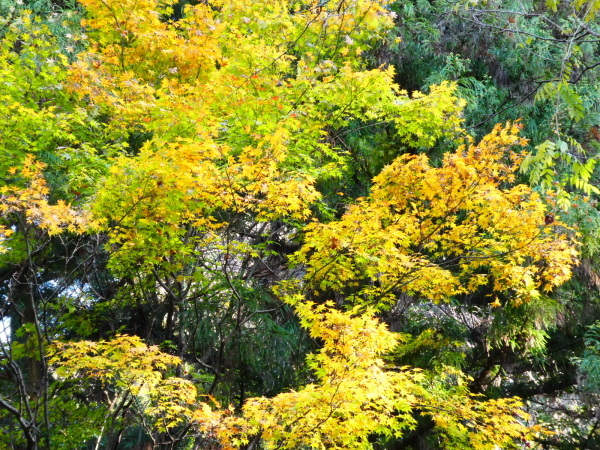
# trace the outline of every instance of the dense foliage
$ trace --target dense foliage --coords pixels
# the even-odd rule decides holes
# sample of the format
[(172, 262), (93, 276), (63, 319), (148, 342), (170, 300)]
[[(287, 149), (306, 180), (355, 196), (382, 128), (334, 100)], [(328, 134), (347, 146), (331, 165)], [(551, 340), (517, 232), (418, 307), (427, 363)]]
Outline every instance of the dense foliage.
[(600, 6), (597, 1), (303, 0), (156, 0), (0, 1), (0, 447), (18, 449), (305, 449), (591, 449), (600, 447), (600, 291), (598, 181), (594, 172), (600, 147), (599, 82)]

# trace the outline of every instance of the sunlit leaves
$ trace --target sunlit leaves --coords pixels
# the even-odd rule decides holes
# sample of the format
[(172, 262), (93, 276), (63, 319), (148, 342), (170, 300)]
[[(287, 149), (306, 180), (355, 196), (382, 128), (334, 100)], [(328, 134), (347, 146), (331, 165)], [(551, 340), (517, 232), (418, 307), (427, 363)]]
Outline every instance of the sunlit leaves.
[[(97, 225), (91, 218), (90, 213), (76, 210), (62, 200), (52, 204), (48, 201), (49, 189), (47, 183), (42, 174), (45, 164), (35, 161), (32, 156), (28, 155), (19, 171), (16, 166), (8, 171), (14, 176), (20, 178), (18, 183), (0, 186), (0, 218), (7, 218), (12, 214), (20, 215), (23, 222), (18, 224), (22, 230), (27, 224), (35, 226), (51, 235), (59, 233), (64, 230), (76, 233), (82, 233), (94, 229)], [(0, 252), (7, 251), (3, 241), (13, 234), (14, 230), (9, 227), (0, 227)]]
[(387, 367), (381, 358), (388, 351), (398, 344), (398, 335), (390, 332), (373, 315), (373, 310), (361, 315), (357, 310), (346, 313), (334, 310), (331, 304), (316, 306), (310, 303), (299, 303), (295, 298), (297, 312), (313, 337), (323, 341), (323, 349), (308, 358), (308, 364), (315, 373), (316, 381), (300, 390), (281, 394), (273, 398), (261, 398), (249, 399), (243, 409), (243, 417), (232, 417), (231, 412), (205, 403), (194, 415), (201, 429), (219, 439), (226, 448), (236, 448), (249, 442), (253, 435), (259, 434), (267, 448), (281, 448), (292, 449), (304, 446), (311, 448), (364, 449), (373, 448), (368, 438), (374, 434), (399, 437), (415, 427), (417, 422), (410, 413), (417, 409), (423, 414), (431, 417), (448, 449), (468, 448), (486, 450), (501, 446), (509, 449), (516, 440), (529, 438), (536, 430), (522, 424), (528, 417), (518, 399), (485, 400), (469, 393), (462, 375), (456, 371), (446, 371), (441, 374), (427, 375), (421, 371), (404, 367)]
[[(65, 304), (82, 291), (91, 292), (90, 307), (98, 314), (124, 299), (149, 323), (139, 326), (155, 339), (167, 337), (180, 353), (209, 371), (198, 376), (198, 386), (212, 378), (211, 395), (228, 371), (225, 352), (251, 333), (255, 342), (270, 331), (255, 332), (282, 305), (263, 311), (258, 306), (279, 299), (256, 300), (258, 283), (265, 298), (283, 271), (260, 258), (274, 256), (283, 267), (286, 253), (270, 243), (276, 237), (293, 249), (297, 237), (307, 241), (296, 257), (307, 289), (330, 291), (359, 306), (345, 312), (295, 298), (292, 302), (305, 329), (322, 347), (307, 358), (308, 380), (270, 398), (254, 397), (242, 386), (238, 407), (222, 407), (215, 400), (195, 406), (196, 386), (168, 372), (181, 361), (134, 337), (118, 335), (112, 340), (57, 343), (50, 354), (53, 382), (87, 387), (87, 399), (95, 388), (102, 390), (104, 409), (118, 426), (144, 426), (151, 436), (168, 432), (194, 416), (197, 433), (235, 448), (259, 439), (266, 448), (370, 448), (372, 436), (401, 437), (417, 424), (416, 414), (431, 418), (447, 448), (506, 446), (529, 435), (518, 399), (486, 400), (469, 394), (466, 377), (437, 365), (435, 373), (387, 364), (384, 355), (403, 342), (377, 319), (374, 311), (389, 307), (401, 291), (437, 301), (485, 289), (495, 291), (519, 305), (565, 281), (576, 258), (569, 230), (547, 212), (540, 196), (525, 186), (513, 186), (520, 156), (512, 147), (524, 145), (516, 124), (498, 127), (478, 144), (471, 142), (446, 155), (439, 168), (418, 150), (463, 135), (461, 111), (465, 104), (457, 99), (452, 82), (430, 87), (428, 93), (406, 92), (393, 82), (395, 75), (390, 67), (367, 68), (360, 56), (393, 25), (384, 1), (215, 1), (185, 8), (179, 21), (170, 20), (172, 1), (83, 0), (90, 45), (65, 72), (66, 59), (46, 61), (50, 80), (67, 80), (68, 91), (56, 86), (49, 90), (79, 106), (66, 120), (44, 95), (24, 106), (13, 100), (18, 88), (5, 97), (1, 113), (34, 118), (28, 128), (52, 118), (61, 135), (43, 139), (38, 148), (52, 148), (74, 158), (86, 155), (94, 187), (72, 193), (90, 206), (94, 220), (62, 201), (53, 202), (39, 163), (30, 157), (11, 171), (0, 201), (2, 212), (48, 234), (98, 232), (98, 246), (108, 253), (98, 265), (111, 271), (100, 281), (87, 275), (75, 291), (65, 287)], [(299, 233), (321, 200), (320, 183), (341, 176), (352, 153), (338, 137), (350, 128), (374, 123), (387, 130), (377, 138), (391, 136), (416, 154), (400, 156), (375, 177), (369, 196), (355, 201), (336, 222), (309, 225), (305, 234)], [(72, 133), (71, 122), (93, 134), (109, 130), (114, 139), (99, 148)], [(221, 347), (213, 367), (197, 345), (200, 333), (219, 341), (206, 348)], [(14, 66), (16, 34), (5, 49), (3, 59)], [(255, 274), (265, 266), (271, 278), (263, 283)], [(187, 322), (194, 307), (194, 328)], [(63, 315), (55, 321), (68, 329)], [(19, 80), (8, 77), (7, 87)]]
[(549, 290), (567, 280), (576, 254), (567, 229), (549, 214), (539, 195), (524, 185), (509, 187), (521, 157), (511, 149), (526, 142), (518, 136), (518, 124), (498, 127), (478, 144), (472, 143), (446, 155), (440, 168), (431, 167), (426, 156), (404, 156), (397, 159), (377, 176), (370, 196), (351, 206), (339, 222), (310, 225), (305, 247), (297, 254), (297, 260), (308, 264), (309, 270), (306, 279), (318, 289), (344, 290), (355, 285), (353, 301), (378, 304), (382, 307), (393, 301), (395, 292), (402, 291), (439, 301), (458, 294), (476, 292), (481, 286), (491, 286), (494, 291), (509, 293), (517, 304), (538, 295), (539, 290)]
[(160, 351), (157, 346), (146, 346), (139, 337), (120, 335), (109, 341), (56, 342), (49, 352), (49, 363), (56, 367), (56, 376), (68, 380), (85, 379), (94, 380), (115, 391), (115, 396), (110, 405), (112, 407), (116, 400), (124, 402), (129, 397), (135, 399), (142, 408), (142, 412), (153, 417), (159, 429), (170, 428), (180, 423), (191, 414), (191, 408), (196, 399), (196, 389), (192, 383), (184, 379), (173, 377), (165, 377), (165, 373), (170, 367), (180, 364), (180, 359)]
[[(115, 153), (121, 147), (118, 141), (119, 132), (108, 137), (97, 121), (97, 111), (87, 110), (75, 102), (67, 91), (66, 82), (69, 60), (60, 50), (57, 37), (51, 35), (47, 27), (41, 24), (40, 18), (32, 16), (30, 11), (23, 11), (21, 16), (8, 20), (2, 29), (2, 41), (0, 45), (0, 169), (4, 172), (23, 163), (26, 154), (32, 154), (36, 158), (51, 165), (46, 168), (47, 179), (53, 189), (53, 195), (70, 200), (78, 200), (89, 193), (105, 167), (101, 156), (102, 152)], [(10, 182), (5, 176), (0, 183), (5, 184)]]
[(360, 55), (377, 35), (391, 26), (390, 15), (379, 2), (356, 0), (349, 2), (228, 2), (188, 7), (181, 21), (168, 21), (169, 2), (105, 2), (86, 0), (86, 26), (90, 27), (91, 47), (72, 65), (69, 74), (69, 90), (108, 114), (110, 128), (128, 127), (148, 136), (139, 153), (112, 159), (110, 173), (94, 198), (94, 212), (109, 233), (114, 255), (111, 264), (115, 270), (160, 264), (169, 253), (187, 254), (197, 243), (183, 238), (192, 226), (202, 234), (229, 223), (215, 217), (220, 212), (237, 215), (247, 214), (259, 220), (306, 220), (320, 196), (316, 189), (317, 181), (342, 175), (347, 157), (327, 136), (354, 121), (388, 121), (395, 124), (401, 139), (412, 145), (430, 145), (442, 137), (452, 136), (459, 130), (461, 103), (455, 98), (453, 85), (434, 87), (429, 95), (403, 92), (393, 82), (392, 68), (364, 70)]

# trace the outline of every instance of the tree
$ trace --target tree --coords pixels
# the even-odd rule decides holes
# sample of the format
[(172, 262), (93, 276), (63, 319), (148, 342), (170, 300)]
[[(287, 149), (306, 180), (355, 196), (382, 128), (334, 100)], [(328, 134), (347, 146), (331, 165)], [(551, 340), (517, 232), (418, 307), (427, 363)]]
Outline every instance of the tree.
[[(488, 133), (494, 123), (522, 119), (523, 133), (530, 141), (520, 180), (539, 190), (558, 192), (559, 214), (564, 222), (578, 230), (581, 243), (581, 262), (571, 281), (541, 300), (514, 308), (492, 311), (486, 308), (487, 298), (468, 295), (460, 306), (439, 304), (431, 311), (413, 306), (407, 297), (386, 315), (386, 320), (395, 328), (423, 335), (422, 346), (402, 358), (405, 363), (438, 364), (440, 360), (451, 361), (484, 382), (486, 391), (501, 389), (529, 399), (540, 418), (560, 433), (542, 443), (549, 448), (594, 448), (594, 437), (586, 441), (586, 436), (598, 435), (595, 419), (596, 410), (588, 395), (579, 395), (585, 390), (574, 355), (584, 356), (583, 342), (588, 328), (598, 320), (598, 302), (596, 244), (597, 196), (594, 192), (598, 184), (596, 165), (597, 143), (597, 28), (596, 5), (592, 2), (432, 2), (395, 2), (392, 8), (397, 13), (396, 32), (403, 40), (397, 45), (381, 45), (371, 56), (377, 61), (393, 64), (397, 72), (397, 81), (407, 88), (422, 89), (441, 80), (454, 80), (458, 85), (457, 96), (466, 100), (465, 127), (479, 137)], [(445, 147), (438, 145), (427, 151), (436, 166)], [(533, 352), (523, 350), (533, 342), (542, 343), (529, 348)], [(491, 341), (500, 347), (490, 350)], [(457, 342), (469, 342), (468, 346), (453, 344)]]
[(596, 138), (597, 122), (597, 75), (598, 57), (596, 49), (598, 43), (597, 6), (594, 2), (531, 1), (527, 2), (458, 2), (442, 0), (438, 2), (397, 2), (393, 7), (398, 14), (398, 32), (404, 41), (398, 50), (380, 50), (384, 54), (392, 52), (389, 60), (394, 61), (404, 84), (421, 89), (440, 80), (455, 80), (459, 86), (459, 96), (468, 100), (466, 127), (481, 136), (496, 122), (522, 118), (528, 136), (535, 148), (523, 169), (530, 172), (530, 184), (559, 192), (561, 207), (566, 207), (572, 190), (582, 190), (588, 195), (597, 189), (592, 177), (597, 161), (598, 143)]
[[(186, 7), (180, 20), (171, 20), (173, 1), (82, 1), (87, 13), (83, 25), (89, 46), (69, 64), (50, 39), (38, 39), (39, 29), (27, 12), (12, 21), (2, 53), (7, 69), (2, 109), (20, 114), (6, 125), (12, 138), (3, 144), (15, 161), (3, 170), (17, 176), (2, 184), (3, 288), (10, 295), (2, 314), (12, 320), (11, 336), (5, 343), (0, 398), (7, 412), (0, 422), (6, 431), (18, 423), (22, 436), (2, 435), (7, 446), (73, 446), (79, 436), (94, 447), (118, 448), (150, 441), (156, 446), (240, 446), (362, 448), (406, 438), (426, 424), (438, 444), (450, 448), (507, 448), (544, 431), (520, 422), (528, 418), (519, 400), (509, 395), (480, 396), (489, 368), (476, 380), (452, 366), (413, 368), (397, 362), (415, 347), (415, 338), (391, 332), (381, 321), (403, 294), (415, 296), (414, 303), (461, 301), (468, 295), (497, 295), (485, 303), (495, 317), (545, 300), (545, 293), (566, 280), (576, 259), (574, 234), (531, 188), (513, 184), (520, 156), (514, 147), (524, 143), (515, 124), (497, 128), (477, 145), (464, 132), (456, 83), (441, 82), (424, 93), (403, 91), (395, 83), (392, 67), (369, 68), (364, 57), (392, 26), (393, 16), (383, 1), (217, 1)], [(345, 136), (355, 129), (369, 129), (374, 143), (388, 139), (416, 152), (444, 140), (446, 147), (464, 143), (436, 169), (424, 155), (400, 156), (402, 149), (365, 156)], [(346, 213), (329, 200), (344, 197), (335, 188), (353, 175), (353, 165), (362, 163), (374, 180), (366, 197), (349, 200)], [(35, 139), (31, 158), (15, 124), (30, 120), (46, 131)], [(529, 324), (513, 319), (511, 330), (529, 334)], [(20, 310), (22, 300), (39, 320), (31, 322)], [(82, 421), (82, 431), (74, 436), (75, 421)]]
[[(540, 292), (547, 291), (569, 279), (577, 253), (574, 247), (574, 236), (568, 237), (569, 230), (548, 211), (540, 196), (527, 186), (519, 185), (503, 189), (502, 185), (514, 181), (520, 158), (511, 148), (526, 142), (517, 136), (520, 125), (509, 125), (504, 128), (498, 126), (477, 145), (460, 146), (455, 153), (447, 153), (440, 168), (430, 167), (425, 155), (399, 157), (376, 177), (369, 197), (352, 205), (339, 221), (308, 226), (305, 245), (297, 255), (297, 261), (308, 265), (307, 281), (322, 290), (332, 289), (339, 293), (349, 287), (349, 302), (372, 304), (383, 307), (395, 304), (398, 290), (438, 301), (488, 288), (493, 293), (504, 294), (508, 302), (518, 304), (540, 296)], [(492, 304), (497, 307), (502, 305), (497, 296)]]
[(386, 368), (380, 356), (398, 344), (396, 336), (374, 317), (372, 309), (358, 314), (358, 309), (345, 313), (333, 309), (333, 302), (316, 307), (298, 297), (287, 301), (301, 301), (296, 309), (312, 336), (323, 340), (323, 346), (319, 353), (309, 356), (309, 366), (314, 370), (318, 383), (308, 385), (299, 391), (280, 394), (273, 398), (250, 399), (243, 407), (243, 418), (232, 418), (220, 411), (215, 412), (205, 403), (196, 415), (202, 429), (215, 434), (227, 448), (235, 448), (248, 443), (253, 436), (261, 437), (267, 448), (321, 448), (325, 447), (338, 449), (372, 448), (369, 438), (374, 434), (397, 437), (416, 426), (416, 420), (409, 414), (417, 408), (423, 415), (431, 416), (440, 430), (440, 442), (447, 448), (464, 448), (491, 449), (501, 445), (505, 448), (513, 445), (516, 439), (526, 439), (540, 429), (526, 427), (519, 420), (529, 418), (520, 408), (521, 404), (517, 399), (506, 399), (483, 401), (471, 395), (461, 386), (464, 381), (459, 373), (447, 373), (442, 376), (429, 378), (420, 371), (406, 367)]
[[(111, 448), (118, 444), (120, 436), (127, 427), (131, 427), (131, 422), (137, 422), (149, 431), (150, 437), (155, 429), (160, 432), (170, 429), (191, 417), (191, 409), (197, 397), (196, 389), (190, 381), (173, 376), (163, 378), (163, 374), (168, 367), (180, 364), (179, 358), (163, 353), (156, 347), (149, 347), (142, 343), (139, 337), (119, 335), (110, 341), (97, 342), (85, 341), (70, 343), (56, 342), (49, 352), (49, 363), (58, 366), (56, 376), (58, 380), (87, 380), (100, 383), (103, 400), (106, 404), (101, 407), (93, 404), (93, 408), (102, 411), (101, 415), (94, 414), (102, 424), (98, 436), (85, 436), (85, 438), (96, 437), (96, 448), (99, 448), (104, 434), (108, 435), (106, 447)], [(61, 442), (61, 445), (72, 445), (78, 442)], [(94, 390), (94, 386), (84, 385), (87, 390)], [(76, 393), (77, 389), (72, 387), (66, 391)], [(80, 409), (80, 405), (70, 405)], [(153, 444), (157, 443), (153, 437)]]

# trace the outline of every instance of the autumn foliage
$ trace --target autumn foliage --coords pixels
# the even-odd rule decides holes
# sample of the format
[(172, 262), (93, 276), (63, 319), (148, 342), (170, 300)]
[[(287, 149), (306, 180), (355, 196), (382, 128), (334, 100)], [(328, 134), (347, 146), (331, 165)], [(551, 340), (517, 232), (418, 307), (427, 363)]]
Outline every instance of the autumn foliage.
[[(491, 287), (490, 297), (496, 307), (501, 305), (493, 293), (508, 293), (509, 302), (521, 303), (570, 279), (570, 268), (578, 256), (574, 246), (573, 232), (551, 216), (539, 195), (526, 185), (513, 185), (521, 156), (513, 150), (527, 142), (518, 136), (519, 124), (509, 124), (504, 127), (499, 125), (478, 144), (471, 142), (446, 155), (440, 168), (431, 167), (425, 155), (399, 157), (375, 178), (370, 195), (351, 206), (338, 222), (308, 225), (306, 242), (296, 259), (310, 267), (306, 279), (322, 289), (353, 287), (352, 302), (384, 306), (392, 304), (398, 291), (403, 291), (439, 302), (457, 295), (472, 293), (485, 286)], [(364, 286), (365, 277), (374, 281)]]
[[(472, 393), (473, 378), (450, 366), (431, 369), (396, 364), (392, 353), (407, 344), (411, 337), (390, 330), (380, 316), (406, 294), (422, 305), (460, 301), (469, 295), (484, 295), (486, 307), (499, 311), (535, 302), (569, 279), (578, 257), (576, 233), (550, 208), (553, 201), (516, 179), (526, 143), (519, 122), (498, 125), (477, 143), (462, 127), (463, 101), (457, 97), (455, 84), (446, 81), (425, 92), (408, 93), (395, 84), (392, 67), (374, 67), (363, 58), (392, 27), (394, 18), (384, 1), (360, 0), (324, 1), (209, 1), (186, 7), (180, 20), (172, 20), (174, 1), (149, 0), (81, 0), (89, 45), (59, 72), (63, 105), (32, 102), (32, 111), (71, 123), (64, 134), (41, 140), (30, 150), (17, 148), (0, 186), (0, 249), (8, 255), (4, 265), (23, 268), (11, 282), (32, 287), (26, 297), (10, 297), (20, 313), (20, 334), (1, 348), (16, 374), (29, 370), (26, 380), (36, 383), (36, 396), (22, 389), (11, 398), (0, 395), (0, 402), (20, 428), (28, 448), (75, 445), (73, 430), (57, 433), (62, 410), (84, 415), (82, 440), (116, 446), (127, 429), (144, 430), (155, 445), (188, 441), (211, 448), (299, 448), (336, 449), (373, 448), (374, 439), (402, 439), (426, 422), (441, 448), (510, 449), (545, 432), (525, 411), (520, 398)], [(242, 335), (256, 332), (282, 311), (290, 313), (281, 323), (298, 321), (314, 347), (291, 368), (300, 375), (278, 392), (263, 393), (226, 383), (238, 375), (226, 351)], [(327, 186), (345, 178), (355, 155), (339, 139), (348, 128), (386, 125), (381, 133), (412, 152), (398, 151), (372, 180), (366, 196), (350, 199), (338, 210), (327, 205)], [(0, 60), (24, 65), (13, 44), (36, 46), (27, 32), (16, 26)], [(39, 269), (36, 260), (48, 250), (69, 253), (64, 268)], [(436, 163), (422, 151), (442, 140), (454, 148)], [(286, 335), (279, 324), (268, 337)], [(55, 152), (54, 168), (42, 162)], [(85, 273), (77, 283), (69, 284), (77, 271)]]

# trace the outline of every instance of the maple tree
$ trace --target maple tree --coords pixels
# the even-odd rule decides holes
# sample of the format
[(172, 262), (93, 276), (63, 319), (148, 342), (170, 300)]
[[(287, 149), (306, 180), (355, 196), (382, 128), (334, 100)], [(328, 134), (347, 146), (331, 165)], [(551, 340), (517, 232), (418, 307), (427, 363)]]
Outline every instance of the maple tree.
[[(440, 387), (449, 381), (444, 378), (460, 375), (450, 373), (428, 378), (422, 371), (405, 367), (388, 368), (379, 357), (398, 344), (398, 338), (373, 316), (373, 311), (360, 312), (356, 309), (347, 313), (334, 310), (332, 303), (318, 306), (303, 302), (297, 306), (297, 312), (313, 337), (322, 339), (324, 344), (319, 353), (309, 356), (309, 365), (317, 375), (318, 383), (308, 385), (298, 392), (283, 393), (273, 398), (250, 399), (244, 406), (242, 418), (230, 417), (222, 411), (213, 411), (207, 403), (195, 415), (204, 430), (215, 435), (226, 448), (235, 448), (248, 443), (252, 436), (259, 436), (268, 448), (297, 448), (301, 446), (312, 448), (372, 448), (368, 438), (376, 433), (388, 436), (398, 436), (414, 427), (416, 422), (410, 413), (417, 408), (422, 414), (431, 416), (439, 428), (444, 448), (468, 448), (491, 449), (501, 445), (506, 448), (518, 440), (527, 439), (540, 430), (523, 425), (520, 420), (529, 418), (520, 408), (521, 404), (517, 399), (480, 401), (462, 388), (460, 378), (454, 388)], [(300, 297), (289, 301), (296, 302), (304, 300)]]
[[(307, 280), (322, 289), (342, 290), (355, 287), (350, 300), (359, 303), (391, 304), (395, 301), (397, 289), (438, 301), (475, 291), (491, 284), (493, 292), (508, 293), (508, 302), (522, 303), (568, 280), (577, 257), (572, 233), (550, 213), (538, 194), (526, 186), (500, 187), (514, 182), (520, 156), (510, 149), (526, 142), (518, 136), (518, 123), (503, 128), (498, 126), (478, 144), (470, 143), (457, 149), (455, 153), (447, 153), (440, 168), (430, 167), (425, 155), (399, 157), (376, 177), (369, 197), (351, 206), (340, 221), (307, 226), (306, 245), (297, 255), (297, 261), (308, 265)], [(497, 298), (493, 306), (502, 306)]]
[[(163, 374), (167, 368), (181, 363), (179, 358), (163, 353), (156, 347), (149, 347), (142, 343), (139, 337), (118, 335), (110, 341), (91, 342), (85, 341), (66, 343), (56, 342), (49, 352), (49, 363), (58, 366), (56, 374), (57, 378), (66, 380), (79, 379), (97, 381), (107, 393), (105, 412), (100, 431), (95, 437), (98, 447), (105, 433), (109, 436), (107, 447), (114, 446), (118, 440), (117, 426), (129, 426), (123, 420), (131, 419), (132, 414), (127, 414), (128, 410), (137, 410), (137, 414), (132, 415), (151, 431), (155, 426), (160, 432), (173, 427), (192, 415), (191, 408), (196, 399), (197, 393), (193, 384), (188, 380), (172, 376), (164, 378)], [(144, 420), (144, 415), (153, 421), (147, 425)]]
[[(405, 438), (426, 420), (442, 448), (507, 449), (544, 435), (543, 428), (531, 424), (520, 399), (505, 394), (493, 399), (473, 392), (479, 382), (448, 364), (423, 369), (397, 363), (399, 353), (409, 353), (419, 338), (390, 331), (381, 318), (406, 294), (417, 303), (460, 301), (467, 295), (482, 294), (497, 317), (545, 301), (545, 295), (568, 279), (577, 260), (577, 237), (536, 191), (515, 181), (522, 157), (518, 123), (498, 126), (477, 144), (462, 127), (464, 102), (458, 98), (456, 83), (440, 82), (425, 93), (405, 91), (395, 84), (393, 67), (371, 68), (363, 57), (394, 25), (386, 1), (216, 1), (187, 6), (178, 20), (172, 19), (174, 0), (82, 0), (87, 48), (68, 60), (44, 26), (26, 10), (8, 25), (0, 58), (5, 63), (0, 113), (9, 118), (1, 143), (8, 158), (0, 166), (7, 175), (0, 186), (2, 266), (8, 300), (1, 317), (11, 321), (11, 337), (2, 342), (1, 441), (12, 446), (67, 448), (86, 444), (108, 448), (141, 441), (142, 430), (154, 446), (200, 446), (286, 448), (361, 448)], [(345, 212), (327, 205), (327, 189), (347, 177), (358, 154), (340, 144), (347, 129), (370, 127), (377, 139), (388, 139), (416, 153), (441, 141), (454, 148), (437, 168), (425, 155), (378, 155), (389, 164), (377, 172), (365, 197), (348, 200)], [(272, 380), (252, 373), (271, 364)], [(273, 348), (281, 352), (283, 363), (271, 363)], [(22, 436), (9, 434), (16, 422)], [(513, 323), (522, 337), (526, 326)], [(23, 141), (30, 129), (42, 130)]]
[[(414, 341), (420, 345), (405, 362), (427, 364), (428, 359), (451, 361), (475, 376), (477, 385), (481, 372), (486, 393), (498, 387), (529, 399), (543, 421), (558, 433), (542, 440), (542, 446), (553, 449), (597, 447), (600, 438), (596, 419), (597, 403), (591, 396), (578, 394), (585, 391), (584, 371), (572, 354), (581, 355), (588, 351), (583, 344), (589, 328), (598, 320), (597, 259), (597, 202), (598, 170), (594, 169), (599, 148), (596, 140), (598, 80), (598, 34), (597, 3), (553, 1), (456, 2), (443, 0), (436, 2), (396, 2), (390, 7), (397, 15), (395, 31), (403, 40), (397, 45), (385, 45), (376, 53), (377, 60), (394, 64), (399, 84), (408, 89), (423, 89), (442, 80), (453, 80), (458, 84), (457, 95), (468, 101), (464, 113), (465, 127), (479, 139), (490, 131), (494, 123), (512, 121), (521, 118), (530, 153), (523, 166), (530, 185), (537, 191), (559, 191), (560, 217), (580, 232), (581, 263), (567, 284), (531, 303), (492, 312), (484, 306), (495, 296), (466, 295), (461, 306), (440, 304), (421, 308), (409, 306), (408, 297), (384, 315), (393, 327), (424, 336)], [(543, 344), (527, 358), (516, 357), (514, 349), (530, 345), (532, 331)], [(365, 131), (352, 131), (354, 145), (365, 152), (372, 148)], [(427, 151), (436, 167), (442, 150), (438, 147)], [(466, 350), (455, 342), (469, 342), (480, 350)], [(490, 337), (500, 348), (489, 349)], [(486, 384), (493, 378), (497, 387)], [(566, 398), (575, 402), (565, 407)], [(383, 140), (373, 145), (386, 145)]]

